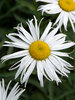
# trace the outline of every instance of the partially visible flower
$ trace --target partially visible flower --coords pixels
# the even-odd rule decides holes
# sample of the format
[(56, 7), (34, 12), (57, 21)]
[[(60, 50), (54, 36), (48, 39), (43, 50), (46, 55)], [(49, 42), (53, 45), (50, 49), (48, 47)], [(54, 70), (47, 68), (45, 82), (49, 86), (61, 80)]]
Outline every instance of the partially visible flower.
[(73, 29), (74, 32), (75, 30), (75, 25), (74, 27), (75, 21), (75, 0), (35, 0), (38, 2), (39, 1), (47, 3), (48, 4), (42, 5), (40, 6), (38, 10), (42, 10), (42, 13), (45, 12), (48, 14), (55, 14), (59, 13), (59, 15), (54, 24), (54, 25), (58, 23), (59, 28), (63, 27), (62, 26), (63, 24), (66, 31), (67, 29), (67, 25), (69, 20)]
[(15, 84), (15, 85), (9, 93), (8, 95), (8, 91), (11, 81), (9, 83), (5, 89), (4, 79), (2, 79), (2, 83), (0, 80), (0, 100), (18, 100), (20, 95), (25, 91), (24, 89), (20, 89), (18, 83)]
[(54, 79), (57, 83), (61, 81), (57, 75), (57, 73), (58, 73), (63, 76), (67, 76), (67, 73), (71, 72), (68, 70), (72, 67), (74, 67), (71, 64), (61, 58), (62, 57), (69, 57), (68, 53), (65, 53), (60, 50), (63, 50), (71, 47), (75, 44), (72, 42), (64, 40), (66, 39), (66, 35), (62, 34), (63, 33), (57, 34), (58, 28), (56, 28), (52, 30), (51, 25), (52, 27), (52, 23), (50, 21), (48, 24), (41, 37), (40, 35), (40, 31), (39, 26), (37, 22), (37, 20), (34, 16), (35, 26), (33, 23), (33, 19), (28, 21), (28, 24), (27, 22), (30, 32), (30, 33), (25, 30), (22, 25), (23, 24), (19, 24), (16, 28), (18, 31), (18, 33), (11, 33), (6, 36), (11, 40), (11, 42), (7, 41), (5, 41), (6, 44), (4, 46), (20, 48), (20, 51), (16, 52), (12, 54), (7, 55), (3, 57), (2, 58), (3, 61), (9, 60), (10, 59), (22, 57), (22, 59), (11, 67), (11, 70), (18, 68), (18, 70), (15, 76), (15, 80), (21, 73), (21, 77), (20, 79), (21, 83), (25, 83), (25, 87), (27, 83), (30, 76), (34, 69), (35, 68), (37, 68), (37, 75), (40, 82), (41, 86), (43, 86), (43, 76), (45, 76), (48, 80), (53, 81)]

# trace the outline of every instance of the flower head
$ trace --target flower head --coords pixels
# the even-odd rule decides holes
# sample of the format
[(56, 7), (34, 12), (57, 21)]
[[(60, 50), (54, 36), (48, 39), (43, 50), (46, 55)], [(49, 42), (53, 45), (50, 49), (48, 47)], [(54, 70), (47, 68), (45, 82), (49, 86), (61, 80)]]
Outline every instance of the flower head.
[(46, 5), (41, 5), (38, 10), (42, 10), (42, 12), (46, 12), (48, 14), (55, 14), (59, 13), (59, 15), (54, 24), (55, 25), (58, 23), (59, 28), (63, 27), (62, 26), (63, 24), (66, 31), (67, 29), (67, 25), (69, 20), (72, 26), (74, 32), (75, 30), (75, 25), (74, 27), (75, 19), (75, 0), (35, 0), (38, 2), (39, 1), (47, 3)]
[(34, 15), (35, 26), (33, 23), (33, 18), (32, 20), (28, 20), (28, 24), (27, 22), (30, 32), (30, 33), (25, 30), (22, 25), (23, 24), (19, 24), (16, 28), (18, 31), (18, 33), (11, 33), (6, 36), (11, 40), (11, 42), (7, 41), (5, 41), (5, 45), (4, 46), (20, 48), (20, 51), (16, 52), (12, 54), (7, 55), (3, 57), (2, 58), (3, 61), (5, 61), (9, 59), (17, 58), (22, 57), (20, 61), (18, 63), (17, 61), (17, 66), (14, 67), (15, 63), (10, 69), (12, 70), (18, 68), (18, 70), (15, 76), (16, 79), (21, 73), (21, 77), (20, 79), (21, 83), (25, 83), (25, 85), (26, 85), (30, 76), (34, 69), (35, 67), (37, 70), (37, 75), (40, 82), (41, 86), (43, 86), (43, 76), (45, 76), (48, 80), (53, 81), (54, 79), (57, 83), (62, 81), (58, 77), (57, 73), (58, 73), (63, 76), (67, 76), (67, 73), (71, 72), (68, 70), (72, 67), (73, 67), (72, 65), (60, 57), (69, 57), (68, 53), (67, 53), (60, 51), (71, 47), (75, 44), (72, 42), (64, 40), (66, 39), (66, 35), (62, 34), (64, 33), (57, 34), (58, 28), (53, 29), (53, 31), (51, 28), (52, 24), (50, 21), (48, 24), (41, 37), (40, 34), (40, 29), (36, 19)]
[(8, 91), (11, 81), (9, 83), (6, 89), (5, 88), (4, 79), (2, 79), (2, 83), (0, 80), (0, 100), (18, 100), (20, 95), (24, 92), (24, 89), (19, 89), (19, 86), (17, 82), (14, 87), (12, 89), (8, 95)]

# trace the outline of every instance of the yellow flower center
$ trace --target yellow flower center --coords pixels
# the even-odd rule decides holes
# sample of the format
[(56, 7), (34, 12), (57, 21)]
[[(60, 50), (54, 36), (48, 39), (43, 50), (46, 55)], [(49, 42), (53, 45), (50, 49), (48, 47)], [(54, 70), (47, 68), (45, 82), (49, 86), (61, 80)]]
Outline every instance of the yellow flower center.
[(73, 11), (75, 10), (75, 4), (74, 0), (59, 0), (59, 6), (64, 10), (68, 12)]
[(42, 41), (39, 40), (34, 42), (30, 45), (29, 50), (29, 52), (32, 58), (36, 59), (37, 60), (43, 60), (47, 58), (48, 58), (48, 57), (51, 53), (50, 46), (49, 48), (48, 44)]

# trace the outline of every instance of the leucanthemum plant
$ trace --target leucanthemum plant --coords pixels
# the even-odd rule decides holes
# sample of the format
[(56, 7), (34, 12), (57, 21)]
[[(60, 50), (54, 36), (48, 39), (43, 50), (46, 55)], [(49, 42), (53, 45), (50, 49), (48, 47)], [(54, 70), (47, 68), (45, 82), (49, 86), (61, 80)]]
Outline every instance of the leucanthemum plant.
[(75, 0), (35, 0), (38, 2), (39, 1), (47, 3), (48, 4), (42, 5), (40, 6), (38, 10), (42, 10), (42, 13), (45, 12), (48, 14), (58, 14), (59, 12), (59, 15), (54, 24), (54, 25), (58, 24), (58, 25), (61, 30), (61, 28), (63, 24), (65, 29), (67, 32), (67, 25), (70, 20), (70, 22), (73, 30), (75, 33), (75, 25), (74, 27), (75, 21)]
[(15, 85), (9, 93), (8, 95), (8, 91), (11, 81), (9, 82), (6, 88), (5, 87), (4, 80), (3, 78), (1, 82), (0, 80), (0, 100), (18, 100), (20, 95), (25, 91), (24, 89), (20, 89), (18, 83), (15, 84)]
[[(27, 83), (30, 76), (35, 68), (37, 69), (37, 75), (40, 82), (40, 85), (43, 86), (43, 76), (49, 80), (50, 81), (56, 81), (56, 83), (61, 82), (57, 74), (58, 73), (63, 76), (69, 76), (66, 74), (71, 72), (69, 71), (73, 66), (69, 63), (60, 57), (69, 57), (68, 53), (67, 53), (60, 51), (71, 47), (75, 44), (74, 43), (70, 41), (66, 41), (66, 35), (62, 34), (64, 33), (56, 34), (58, 30), (58, 27), (53, 29), (52, 28), (52, 22), (49, 22), (46, 28), (41, 36), (40, 35), (40, 22), (38, 26), (38, 23), (36, 18), (34, 15), (34, 19), (30, 20), (29, 19), (27, 23), (30, 31), (31, 32), (27, 32), (23, 27), (22, 24), (20, 24), (14, 29), (17, 29), (18, 33), (11, 33), (6, 36), (11, 40), (11, 42), (7, 41), (6, 40), (4, 46), (20, 48), (20, 51), (16, 52), (12, 54), (7, 55), (3, 57), (2, 56), (2, 61), (5, 61), (11, 59), (22, 57), (20, 61), (19, 61), (10, 68), (10, 70), (12, 70), (18, 68), (18, 70), (15, 76), (15, 80), (21, 73), (20, 81), (21, 83), (25, 83), (25, 87)], [(35, 25), (33, 24), (33, 20), (35, 21)]]

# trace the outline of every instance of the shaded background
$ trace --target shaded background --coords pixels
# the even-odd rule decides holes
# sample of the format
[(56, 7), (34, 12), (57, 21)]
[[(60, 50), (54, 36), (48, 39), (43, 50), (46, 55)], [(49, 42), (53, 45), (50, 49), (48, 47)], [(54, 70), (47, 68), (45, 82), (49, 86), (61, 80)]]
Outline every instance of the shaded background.
[[(13, 53), (13, 52), (18, 50), (19, 49), (12, 48), (2, 47), (3, 44), (6, 39), (7, 41), (6, 34), (15, 32), (16, 31), (12, 28), (18, 25), (17, 24), (22, 22), (24, 27), (29, 31), (26, 23), (28, 19), (32, 19), (34, 14), (37, 18), (39, 22), (42, 17), (45, 17), (41, 24), (41, 34), (50, 20), (52, 20), (53, 23), (56, 20), (57, 16), (58, 15), (49, 15), (45, 14), (42, 16), (41, 17), (41, 12), (37, 12), (37, 10), (38, 6), (42, 3), (36, 3), (35, 0), (0, 0), (0, 57), (1, 57), (7, 54)], [(61, 78), (62, 82), (57, 86), (55, 82), (50, 82), (44, 78), (44, 86), (45, 87), (41, 88), (39, 82), (37, 78), (36, 71), (34, 71), (29, 80), (27, 86), (26, 90), (21, 96), (19, 100), (75, 100), (75, 67), (74, 70), (70, 73), (68, 78), (59, 76)], [(2, 64), (1, 60), (0, 63), (0, 82), (3, 77), (5, 80), (6, 85), (11, 80), (13, 80), (12, 85), (11, 83), (10, 90), (14, 84), (18, 81), (19, 81), (19, 79), (18, 77), (15, 81), (14, 79), (14, 75), (15, 77), (16, 70), (12, 71), (7, 70), (11, 67), (9, 66), (13, 65), (17, 60), (18, 62), (18, 59), (14, 60), (10, 60)], [(75, 34), (72, 30), (70, 24), (68, 24), (68, 29), (67, 33), (62, 27), (62, 32), (63, 30), (64, 34), (67, 34), (67, 39), (68, 39), (75, 42)], [(74, 51), (71, 54), (71, 55), (74, 59), (74, 60), (68, 59), (67, 60), (74, 66), (75, 64), (75, 47), (74, 47), (67, 51)], [(22, 88), (24, 88), (24, 85), (21, 85)]]

